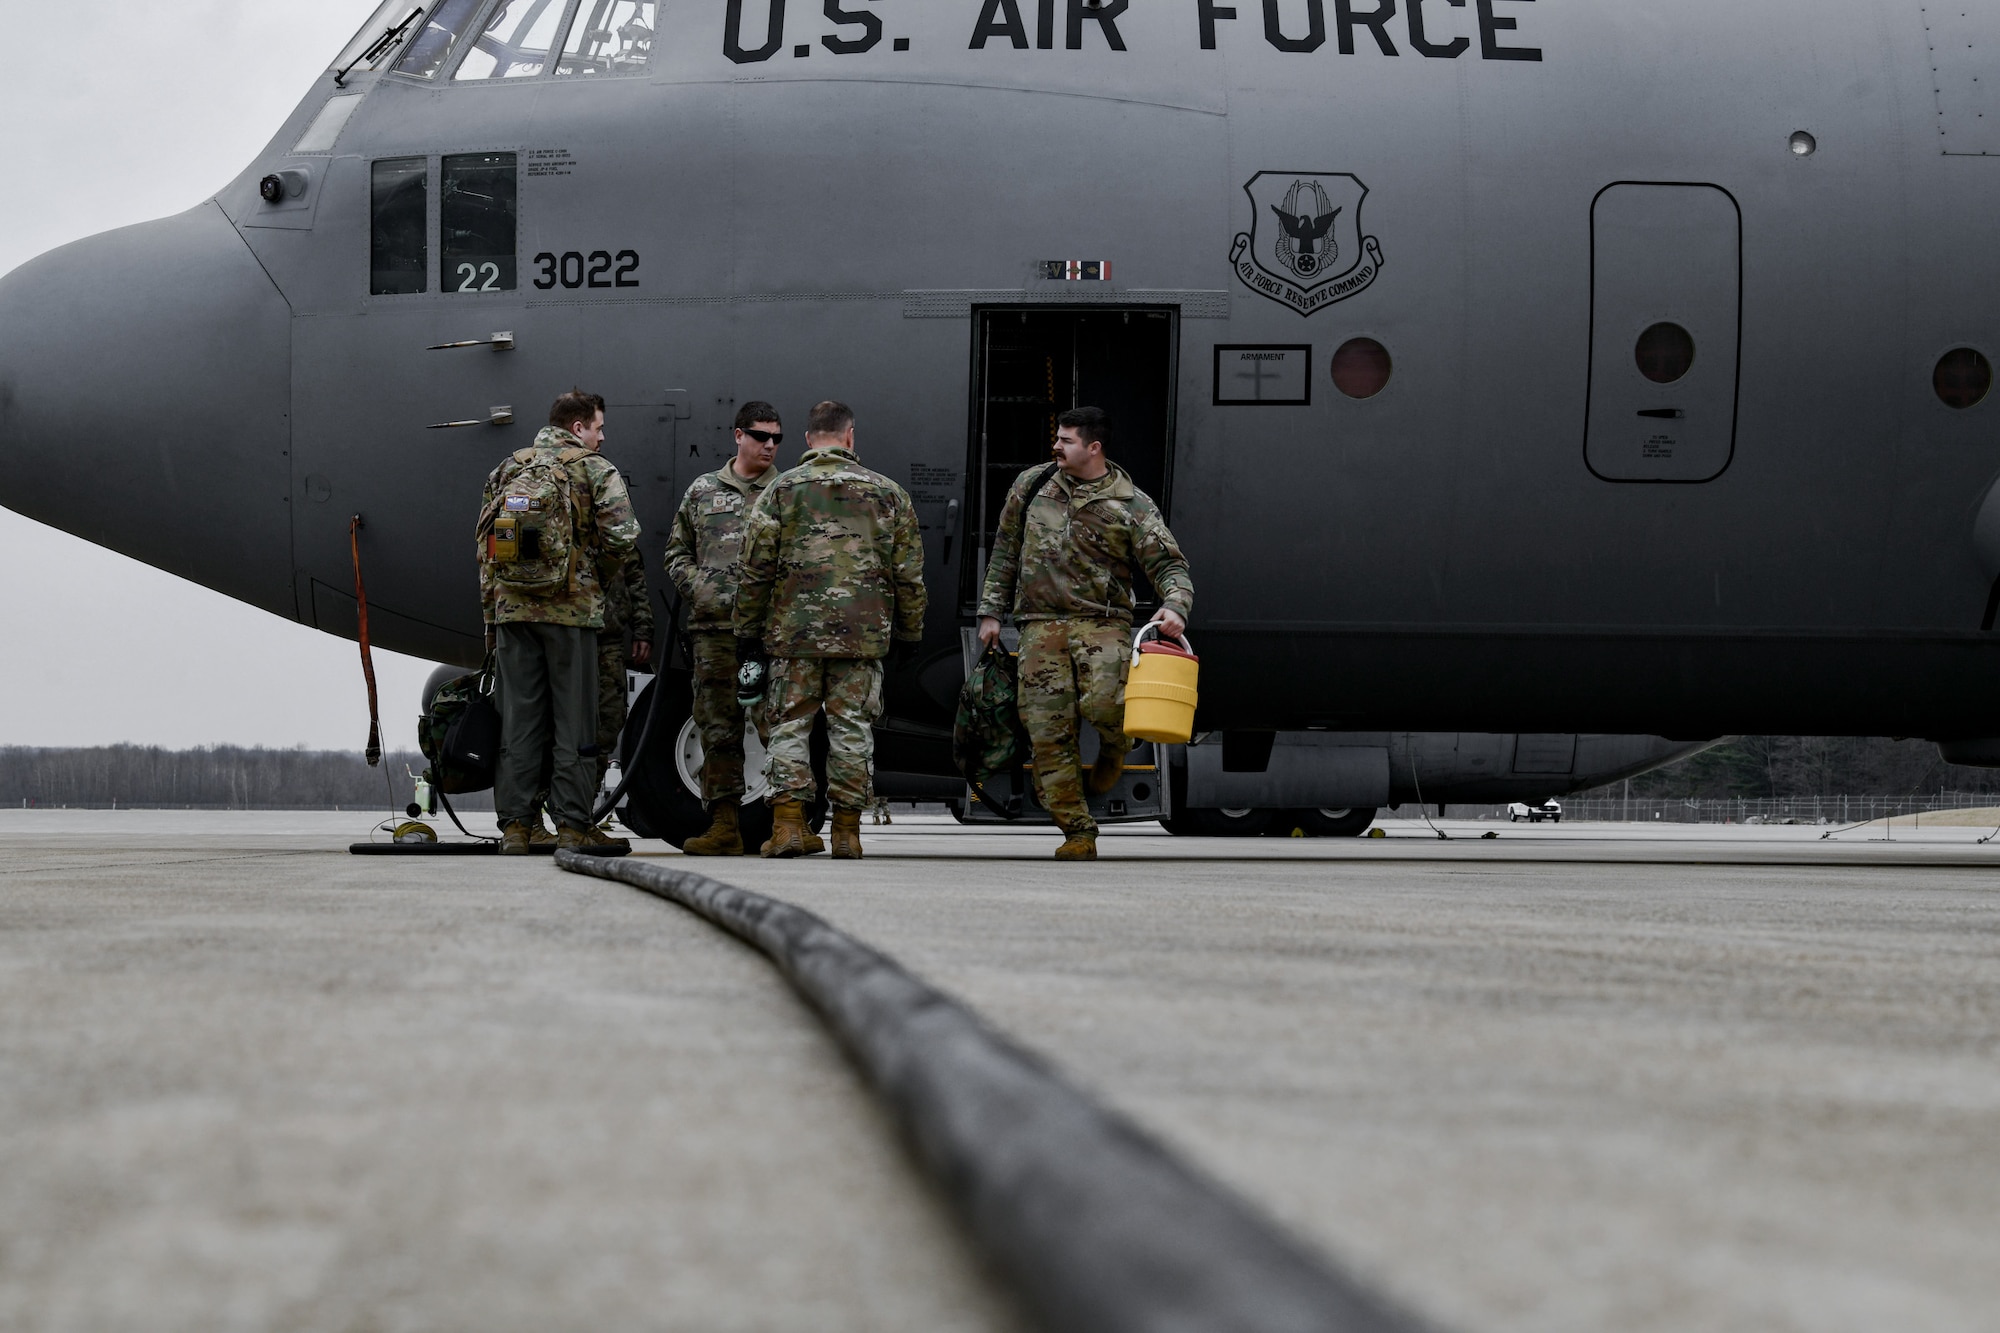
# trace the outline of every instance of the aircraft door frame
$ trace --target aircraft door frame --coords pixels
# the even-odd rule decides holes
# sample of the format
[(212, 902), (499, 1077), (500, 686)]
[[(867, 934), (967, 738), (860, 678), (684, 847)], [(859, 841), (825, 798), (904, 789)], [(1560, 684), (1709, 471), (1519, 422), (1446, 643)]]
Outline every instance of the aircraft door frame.
[[(1047, 454), (995, 445), (996, 431), (1017, 430), (1021, 423), (1003, 426), (994, 416), (994, 407), (1046, 415), (1051, 424), (1055, 415), (1096, 395), (1113, 415), (1110, 456), (1133, 473), (1136, 484), (1159, 503), (1163, 514), (1171, 520), (1183, 315), (1178, 303), (1041, 301), (975, 305), (971, 311), (967, 454), (958, 535), (962, 553), (957, 583), (960, 619), (970, 623), (990, 557), (991, 530), (1007, 488), (1023, 468), (1047, 459)], [(1051, 351), (1040, 398), (1003, 392), (1004, 369), (994, 365), (997, 327), (1056, 335), (1066, 326), (1071, 334), (1067, 366)], [(1121, 375), (1145, 376), (1122, 413), (1112, 392), (1096, 392)], [(1093, 346), (1086, 337), (1093, 325), (1109, 337)], [(1138, 418), (1129, 434), (1121, 433), (1121, 417)]]

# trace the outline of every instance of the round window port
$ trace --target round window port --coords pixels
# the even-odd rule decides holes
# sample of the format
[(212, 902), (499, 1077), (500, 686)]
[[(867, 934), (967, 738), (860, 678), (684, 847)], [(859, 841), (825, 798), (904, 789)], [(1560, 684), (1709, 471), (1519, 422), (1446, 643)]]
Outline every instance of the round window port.
[(1968, 409), (1981, 403), (1988, 395), (1992, 386), (1992, 368), (1987, 358), (1978, 350), (1968, 347), (1960, 347), (1946, 353), (1937, 363), (1933, 377), (1934, 390), (1941, 401), (1955, 410)]
[(1376, 396), (1388, 385), (1393, 372), (1392, 358), (1386, 348), (1375, 339), (1363, 337), (1349, 340), (1335, 352), (1331, 366), (1332, 379), (1337, 389), (1348, 398), (1363, 400)]
[(1817, 142), (1815, 136), (1808, 132), (1802, 130), (1794, 132), (1790, 137), (1789, 146), (1792, 154), (1799, 157), (1808, 157), (1817, 152)]
[(1695, 361), (1695, 345), (1691, 334), (1682, 326), (1669, 322), (1660, 322), (1646, 329), (1639, 337), (1635, 350), (1635, 360), (1640, 373), (1655, 384), (1672, 384), (1685, 377)]
[(259, 194), (266, 203), (275, 204), (283, 200), (286, 193), (286, 185), (282, 177), (274, 173), (264, 176), (259, 183)]

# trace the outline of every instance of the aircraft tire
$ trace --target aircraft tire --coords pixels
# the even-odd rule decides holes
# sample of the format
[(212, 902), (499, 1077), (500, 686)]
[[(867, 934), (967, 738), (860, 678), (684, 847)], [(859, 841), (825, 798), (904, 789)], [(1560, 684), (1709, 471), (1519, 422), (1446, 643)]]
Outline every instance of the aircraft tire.
[(1294, 829), (1300, 829), (1307, 837), (1360, 837), (1372, 826), (1378, 813), (1375, 807), (1340, 809), (1307, 809), (1280, 812), (1272, 832), (1288, 835)]
[(1263, 834), (1273, 823), (1280, 812), (1264, 809), (1182, 809), (1160, 822), (1170, 833), (1179, 836), (1224, 837), (1249, 837)]
[[(620, 742), (620, 764), (630, 776), (620, 814), (625, 824), (642, 837), (663, 839), (677, 848), (707, 829), (711, 818), (705, 805), (680, 774), (676, 752), (692, 712), (692, 680), (685, 671), (671, 670), (660, 673), (635, 700)], [(770, 836), (772, 819), (769, 804), (759, 799), (744, 803), (739, 814), (742, 838), (750, 855)], [(812, 745), (813, 770), (823, 792), (826, 745), (823, 722), (815, 730)], [(653, 730), (644, 755), (634, 753), (656, 697), (666, 710)], [(817, 831), (824, 823), (827, 807), (823, 797), (806, 807), (807, 825)]]

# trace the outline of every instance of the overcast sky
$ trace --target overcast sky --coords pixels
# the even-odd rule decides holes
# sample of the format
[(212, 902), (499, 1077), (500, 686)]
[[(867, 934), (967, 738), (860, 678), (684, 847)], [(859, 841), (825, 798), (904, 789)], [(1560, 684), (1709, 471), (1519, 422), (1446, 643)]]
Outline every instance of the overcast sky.
[[(0, 197), (0, 274), (71, 239), (185, 210), (209, 197), (247, 164), (374, 8), (374, 0), (128, 0), (54, 5), (0, 0), (12, 54), (0, 83), (0, 144), (10, 165)], [(368, 726), (356, 646), (248, 606), (0, 509), (0, 568), (11, 572), (0, 595), (0, 745), (94, 745), (126, 741), (175, 747), (227, 743), (359, 750)], [(377, 651), (386, 744), (414, 748), (417, 694), (432, 664)]]

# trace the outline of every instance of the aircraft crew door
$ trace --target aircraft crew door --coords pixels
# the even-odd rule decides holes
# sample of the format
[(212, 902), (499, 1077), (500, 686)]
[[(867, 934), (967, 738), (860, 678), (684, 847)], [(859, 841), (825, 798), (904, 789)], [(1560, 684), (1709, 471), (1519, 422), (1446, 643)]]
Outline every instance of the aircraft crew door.
[[(1015, 307), (975, 309), (971, 466), (967, 473), (967, 530), (974, 558), (962, 561), (961, 613), (969, 618), (976, 604), (1009, 486), (1024, 469), (1050, 462), (1058, 414), (1074, 406), (1094, 405), (1108, 412), (1113, 426), (1106, 453), (1171, 517), (1172, 453), (1178, 346), (1178, 312), (1175, 308)], [(1154, 594), (1138, 573), (1134, 590), (1149, 616)]]
[(1694, 483), (1712, 480), (1726, 469), (1734, 452), (1741, 308), (1741, 216), (1730, 194), (1713, 185), (1620, 183), (1601, 191), (1592, 209), (1592, 314), (1586, 461), (1594, 475), (1609, 481)]

